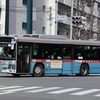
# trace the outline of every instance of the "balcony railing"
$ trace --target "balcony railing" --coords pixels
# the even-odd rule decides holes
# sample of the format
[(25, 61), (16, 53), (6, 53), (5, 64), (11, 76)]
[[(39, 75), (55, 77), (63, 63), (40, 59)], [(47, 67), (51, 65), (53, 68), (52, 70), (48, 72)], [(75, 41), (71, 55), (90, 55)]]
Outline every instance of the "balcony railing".
[(59, 0), (59, 2), (64, 3), (65, 3), (65, 0)]

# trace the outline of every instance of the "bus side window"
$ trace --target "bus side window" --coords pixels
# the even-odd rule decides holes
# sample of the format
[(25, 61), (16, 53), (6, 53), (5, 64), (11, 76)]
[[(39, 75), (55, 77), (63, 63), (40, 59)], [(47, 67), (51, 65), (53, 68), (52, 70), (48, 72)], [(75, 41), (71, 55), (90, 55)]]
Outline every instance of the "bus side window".
[(52, 45), (48, 44), (40, 44), (41, 51), (41, 55), (42, 59), (50, 59), (51, 56), (50, 55), (51, 52), (50, 47)]
[(83, 52), (83, 46), (77, 45), (76, 47), (75, 45), (75, 50), (73, 51), (75, 51), (74, 55), (75, 59), (83, 59), (84, 58), (83, 55), (84, 55)]
[(51, 58), (54, 59), (62, 59), (61, 54), (61, 45), (55, 44), (53, 45), (52, 46), (52, 51)]
[(99, 60), (100, 58), (100, 46), (91, 46), (91, 59)]
[(63, 59), (71, 59), (72, 57), (72, 47), (69, 47), (65, 45), (63, 48)]
[(39, 44), (36, 43), (36, 45), (34, 42), (33, 47), (33, 58), (35, 59), (39, 58), (40, 53), (39, 50)]

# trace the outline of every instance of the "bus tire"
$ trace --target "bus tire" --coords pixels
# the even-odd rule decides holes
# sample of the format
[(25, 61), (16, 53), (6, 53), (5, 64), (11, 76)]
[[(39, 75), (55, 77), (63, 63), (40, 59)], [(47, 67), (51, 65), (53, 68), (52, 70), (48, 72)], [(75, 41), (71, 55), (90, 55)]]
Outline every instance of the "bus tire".
[(36, 64), (36, 65), (33, 72), (33, 76), (36, 77), (40, 77), (44, 75), (44, 69), (42, 64)]
[(86, 64), (82, 64), (80, 70), (80, 75), (83, 76), (87, 76), (88, 74), (89, 69), (87, 65)]
[(11, 74), (15, 77), (20, 77), (22, 75), (18, 74)]

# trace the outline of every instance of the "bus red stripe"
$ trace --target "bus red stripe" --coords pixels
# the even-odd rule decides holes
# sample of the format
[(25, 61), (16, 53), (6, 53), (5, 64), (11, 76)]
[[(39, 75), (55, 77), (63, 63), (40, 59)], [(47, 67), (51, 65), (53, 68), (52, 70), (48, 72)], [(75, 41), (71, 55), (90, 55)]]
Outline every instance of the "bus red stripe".
[(36, 62), (46, 62), (45, 58), (44, 60), (38, 59), (37, 59)]
[(73, 60), (62, 60), (62, 62), (73, 62)]

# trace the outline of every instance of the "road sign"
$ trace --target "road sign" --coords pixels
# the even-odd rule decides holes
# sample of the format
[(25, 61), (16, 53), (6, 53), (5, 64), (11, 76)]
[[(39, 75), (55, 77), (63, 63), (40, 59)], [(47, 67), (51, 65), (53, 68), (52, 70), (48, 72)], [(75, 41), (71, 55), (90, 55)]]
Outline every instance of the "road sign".
[(67, 20), (67, 15), (57, 15), (56, 18), (56, 20)]

